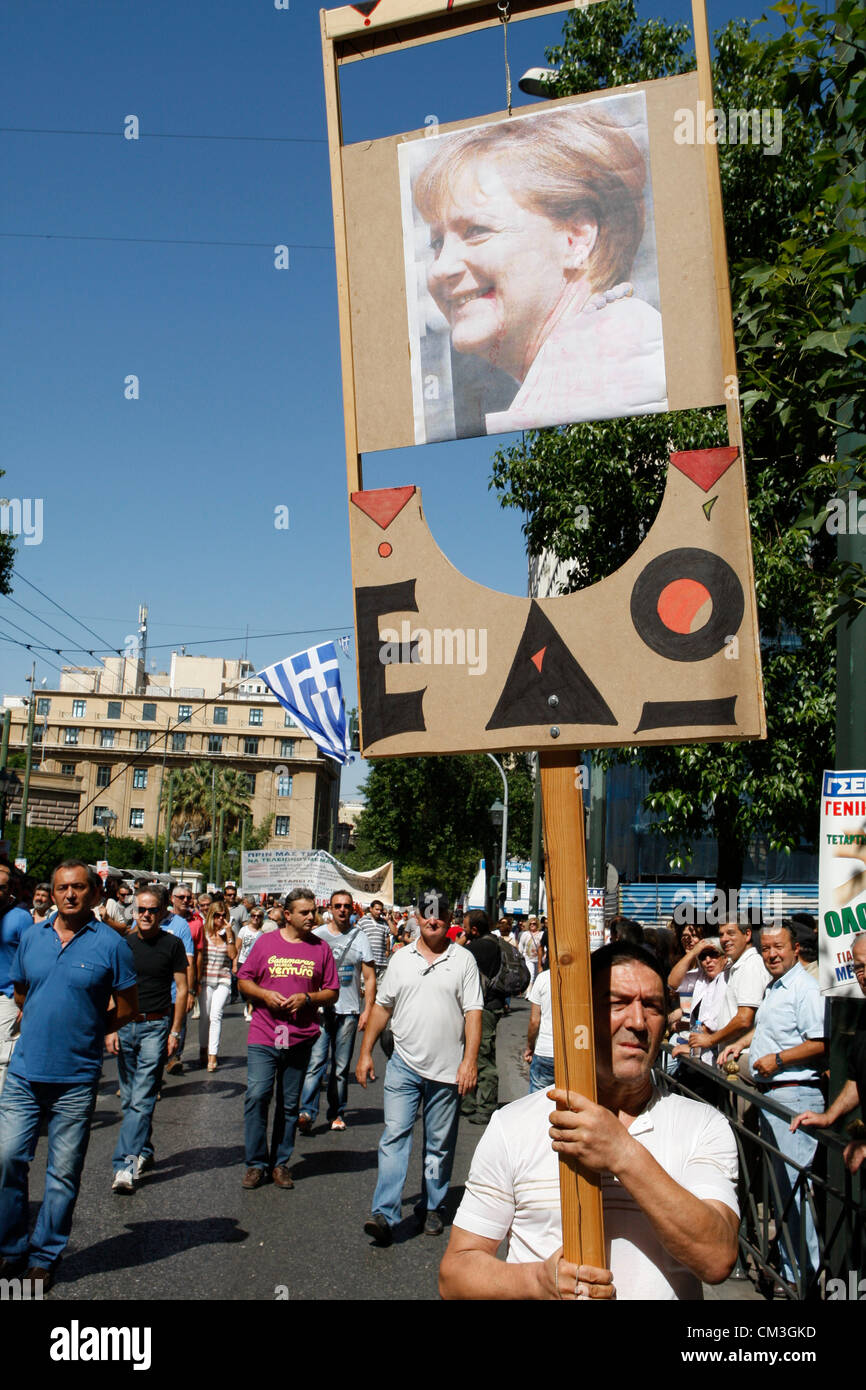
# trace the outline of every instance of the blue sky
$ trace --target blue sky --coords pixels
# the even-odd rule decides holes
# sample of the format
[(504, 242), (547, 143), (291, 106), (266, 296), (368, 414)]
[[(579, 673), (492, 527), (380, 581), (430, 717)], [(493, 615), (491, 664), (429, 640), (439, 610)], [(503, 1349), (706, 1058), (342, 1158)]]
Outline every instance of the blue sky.
[[(3, 497), (42, 499), (42, 544), (18, 544), (16, 570), (116, 647), (135, 629), (139, 602), (150, 605), (150, 655), (161, 667), (174, 648), (239, 657), (249, 627), (248, 657), (259, 667), (352, 628), (335, 270), (317, 4), (304, 0), (278, 11), (271, 0), (153, 0), (146, 5), (114, 5), (102, 0), (42, 0), (38, 5), (6, 6), (2, 27), (2, 140), (0, 437)], [(460, 570), (492, 587), (524, 594), (527, 568), (518, 514), (501, 510), (487, 488), (492, 454), (508, 436), (367, 455), (365, 486), (420, 483), (433, 533)], [(344, 138), (349, 141), (419, 128), (432, 113), (444, 123), (504, 106), (502, 38), (497, 30), (343, 68)], [(93, 662), (68, 650), (96, 641), (18, 580), (12, 596), (76, 641), (70, 643), (0, 597), (0, 690), (22, 694), (33, 656), (9, 637), (62, 646), (65, 661)], [(561, 36), (561, 15), (514, 24), (508, 33), (516, 106), (526, 103), (515, 82)], [(723, 2), (708, 5), (711, 31), (735, 16), (758, 17), (760, 8)], [(689, 4), (659, 0), (641, 5), (640, 15), (689, 20)], [(37, 652), (37, 678), (56, 684), (59, 657)], [(359, 763), (344, 773), (343, 794), (351, 796), (364, 772)], [(273, 247), (290, 245), (290, 269), (275, 270)], [(354, 664), (346, 661), (343, 674), (348, 703), (355, 703)], [(123, 138), (124, 119), (137, 115), (141, 139)], [(278, 506), (289, 507), (289, 530), (273, 526)], [(139, 377), (139, 399), (125, 399), (125, 379)]]

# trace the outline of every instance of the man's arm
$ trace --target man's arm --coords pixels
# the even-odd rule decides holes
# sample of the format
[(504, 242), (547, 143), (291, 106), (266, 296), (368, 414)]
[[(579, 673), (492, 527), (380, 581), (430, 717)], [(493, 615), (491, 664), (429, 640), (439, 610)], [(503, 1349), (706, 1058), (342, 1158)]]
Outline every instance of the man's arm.
[(371, 963), (363, 962), (361, 966), (364, 985), (364, 1008), (359, 1018), (358, 1025), (359, 1031), (365, 1030), (369, 1020), (371, 1011), (376, 1003), (376, 977), (375, 966)]
[(482, 1033), (482, 1010), (474, 1009), (467, 1012), (464, 1017), (464, 1052), (463, 1059), (457, 1071), (458, 1094), (462, 1096), (473, 1090), (477, 1083), (477, 1061)]
[(838, 1119), (847, 1114), (859, 1104), (859, 1094), (857, 1084), (854, 1080), (849, 1079), (827, 1110), (822, 1113), (806, 1111), (795, 1116), (790, 1125), (791, 1132), (795, 1131), (802, 1123), (810, 1127), (826, 1128), (832, 1126)]
[(366, 1088), (368, 1079), (376, 1080), (372, 1052), (373, 1046), (390, 1019), (393, 1009), (384, 1006), (377, 1002), (372, 1009), (365, 1031), (356, 1069), (356, 1078), (361, 1085)]
[(476, 1300), (611, 1299), (616, 1297), (610, 1271), (587, 1266), (579, 1267), (563, 1259), (561, 1248), (543, 1262), (507, 1263), (495, 1257), (500, 1241), (469, 1233), (454, 1224), (439, 1276), (439, 1293), (444, 1300)]
[[(768, 1054), (751, 1062), (752, 1071), (765, 1078), (771, 1077), (782, 1067), (793, 1063), (804, 1062), (825, 1055), (825, 1040), (821, 1039), (808, 1039), (794, 1047), (785, 1049), (778, 1053)], [(777, 1055), (780, 1060), (777, 1064)]]
[(699, 1198), (675, 1181), (610, 1111), (573, 1092), (558, 1090), (551, 1093), (558, 1107), (551, 1117), (553, 1150), (569, 1155), (596, 1172), (611, 1171), (644, 1211), (666, 1251), (704, 1282), (717, 1285), (727, 1279), (737, 1259), (739, 1218), (723, 1201)]
[(756, 1009), (741, 1005), (732, 1019), (723, 1028), (711, 1033), (694, 1033), (689, 1035), (689, 1042), (690, 1046), (704, 1049), (729, 1045), (741, 1039), (752, 1027), (755, 1019)]
[(166, 1050), (169, 1057), (176, 1052), (178, 1044), (178, 1038), (172, 1035), (180, 1033), (187, 1010), (188, 990), (187, 971), (178, 969), (173, 975), (176, 991), (176, 996), (170, 1032), (167, 1041)]
[(540, 1026), (542, 1013), (541, 1006), (537, 1004), (532, 1004), (528, 1028), (526, 1048), (524, 1052), (524, 1058), (525, 1062), (531, 1062), (533, 1058)]
[(104, 1031), (106, 1035), (114, 1034), (118, 1029), (134, 1019), (139, 1011), (137, 989), (137, 985), (133, 985), (125, 989), (114, 991), (114, 1002), (107, 1012), (105, 1022)]

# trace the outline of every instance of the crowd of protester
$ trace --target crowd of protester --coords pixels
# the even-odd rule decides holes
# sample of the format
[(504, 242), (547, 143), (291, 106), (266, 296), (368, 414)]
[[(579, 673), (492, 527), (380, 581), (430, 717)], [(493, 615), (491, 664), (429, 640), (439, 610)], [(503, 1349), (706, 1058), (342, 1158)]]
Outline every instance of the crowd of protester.
[[(530, 1004), (523, 1060), (529, 1069), (529, 1096), (555, 1094), (550, 955), (546, 917), (502, 917), (493, 925), (482, 910), (453, 915), (435, 892), (405, 910), (374, 899), (366, 908), (338, 889), (325, 906), (303, 888), (282, 897), (239, 895), (236, 883), (197, 894), (188, 884), (100, 877), (79, 861), (67, 861), (39, 883), (0, 861), (0, 1274), (19, 1269), (48, 1289), (69, 1235), (105, 1051), (116, 1056), (122, 1121), (113, 1158), (112, 1191), (133, 1194), (155, 1162), (154, 1112), (167, 1076), (184, 1072), (187, 1019), (198, 1019), (198, 1067), (218, 1071), (225, 1009), (240, 996), (248, 1029), (244, 1188), (295, 1186), (290, 1165), (296, 1135), (313, 1133), (325, 1094), (327, 1127), (338, 1133), (348, 1128), (348, 1082), (356, 1036), (363, 1035), (356, 1075), (362, 1086), (375, 1076), (374, 1045), (389, 1058), (377, 1185), (366, 1231), (378, 1245), (390, 1245), (398, 1221), (415, 1117), (424, 1113), (424, 1189), (416, 1214), (421, 1231), (441, 1235), (459, 1115), (486, 1130), (499, 1112), (496, 1029), (520, 996)], [(649, 1061), (665, 1037), (671, 1065), (692, 1096), (715, 1105), (713, 1074), (735, 1076), (783, 1107), (789, 1119), (760, 1108), (760, 1132), (771, 1143), (779, 1193), (789, 1196), (800, 1171), (815, 1157), (815, 1133), (850, 1112), (863, 1097), (866, 1034), (861, 1023), (852, 1053), (849, 1083), (828, 1111), (824, 1004), (817, 985), (817, 929), (806, 915), (755, 929), (739, 921), (711, 925), (692, 917), (659, 929), (620, 916), (608, 923), (598, 960), (640, 977), (643, 1000), (660, 992), (663, 1014)], [(27, 1173), (41, 1124), (48, 1120), (50, 1149), (45, 1198), (33, 1233), (28, 1232)], [(817, 1270), (819, 1239), (801, 1189), (787, 1207), (794, 1240)], [(473, 1256), (486, 1253), (483, 1215), (473, 1244), (472, 1174), (465, 1229), (456, 1218), (452, 1242)], [(560, 1298), (571, 1276), (560, 1254), (538, 1284)], [(598, 1272), (572, 1281), (578, 1297), (607, 1297), (610, 1281)], [(854, 973), (866, 995), (866, 934), (854, 940)], [(855, 1134), (844, 1155), (853, 1173), (866, 1158), (866, 1143)], [(780, 1272), (790, 1281), (795, 1275), (783, 1246)], [(563, 1119), (562, 1147), (579, 1142)]]

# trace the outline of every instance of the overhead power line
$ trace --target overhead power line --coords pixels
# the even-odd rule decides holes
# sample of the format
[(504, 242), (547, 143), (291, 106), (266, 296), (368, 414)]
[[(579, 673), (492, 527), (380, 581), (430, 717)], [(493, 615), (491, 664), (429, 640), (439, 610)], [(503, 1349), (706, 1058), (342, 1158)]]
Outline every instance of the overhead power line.
[(333, 244), (300, 244), (281, 242), (226, 241), (209, 239), (154, 238), (65, 234), (46, 232), (30, 233), (1, 231), (0, 237), (7, 239), (34, 239), (133, 244), (163, 244), (189, 246), (202, 246), (273, 249), (275, 245), (284, 245), (290, 250), (316, 250), (333, 251)]
[[(261, 143), (284, 143), (327, 144), (326, 137), (289, 137), (246, 135), (225, 135), (139, 131), (136, 140), (155, 139), (167, 139), (213, 141), (235, 141)], [(45, 128), (0, 127), (0, 133), (13, 133), (47, 135), (124, 138), (129, 143), (136, 143), (125, 136), (122, 129), (106, 130), (92, 130)]]

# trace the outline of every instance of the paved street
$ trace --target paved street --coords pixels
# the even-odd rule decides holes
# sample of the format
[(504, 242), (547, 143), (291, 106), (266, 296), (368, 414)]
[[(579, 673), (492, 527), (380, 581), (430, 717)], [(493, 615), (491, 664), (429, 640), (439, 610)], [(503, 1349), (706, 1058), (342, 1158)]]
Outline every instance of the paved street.
[[(111, 1193), (111, 1158), (121, 1116), (114, 1061), (107, 1060), (70, 1243), (51, 1300), (293, 1299), (436, 1300), (438, 1267), (447, 1238), (426, 1237), (415, 1232), (411, 1209), (420, 1192), (419, 1123), (404, 1201), (404, 1219), (391, 1249), (375, 1248), (363, 1231), (376, 1179), (376, 1148), (381, 1131), (384, 1058), (376, 1047), (377, 1079), (366, 1092), (352, 1080), (347, 1132), (333, 1135), (324, 1123), (324, 1106), (313, 1136), (298, 1136), (292, 1166), (296, 1187), (287, 1192), (270, 1185), (252, 1192), (242, 1191), (246, 1028), (239, 1003), (227, 1010), (220, 1070), (210, 1075), (197, 1066), (197, 1025), (191, 1023), (185, 1056), (190, 1060), (183, 1077), (167, 1078), (156, 1112), (155, 1141), (158, 1162), (131, 1198)], [(529, 1005), (521, 999), (499, 1029), (500, 1100), (509, 1101), (527, 1092), (526, 1069), (520, 1059), (526, 1033)], [(450, 1200), (450, 1212), (456, 1210), (481, 1129), (461, 1120)], [(709, 1294), (722, 1300), (758, 1297), (749, 1283), (729, 1281)], [(42, 1140), (32, 1172), (31, 1198), (41, 1200), (45, 1147)]]
[[(420, 1192), (419, 1123), (404, 1203), (404, 1220), (391, 1249), (375, 1248), (361, 1228), (369, 1213), (376, 1175), (376, 1148), (381, 1132), (384, 1059), (377, 1045), (377, 1080), (365, 1091), (352, 1080), (347, 1131), (333, 1135), (324, 1123), (324, 1105), (313, 1136), (298, 1136), (292, 1163), (296, 1189), (287, 1192), (270, 1185), (252, 1192), (242, 1191), (246, 1028), (239, 1003), (227, 1010), (219, 1071), (209, 1074), (198, 1067), (197, 1024), (190, 1024), (185, 1056), (190, 1060), (182, 1077), (166, 1077), (154, 1127), (157, 1164), (130, 1198), (111, 1193), (111, 1157), (121, 1119), (114, 1061), (107, 1059), (71, 1239), (51, 1299), (274, 1299), (277, 1286), (285, 1286), (291, 1299), (436, 1299), (439, 1262), (447, 1239), (416, 1235), (411, 1210)], [(514, 1014), (503, 1023), (500, 1051), (503, 1100), (514, 1099), (528, 1088), (517, 1062), (525, 1035), (529, 1004), (519, 1000)], [(461, 1121), (451, 1195), (452, 1211), (456, 1208), (481, 1129)], [(32, 1199), (41, 1199), (45, 1146), (42, 1140), (33, 1169)]]

